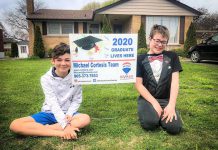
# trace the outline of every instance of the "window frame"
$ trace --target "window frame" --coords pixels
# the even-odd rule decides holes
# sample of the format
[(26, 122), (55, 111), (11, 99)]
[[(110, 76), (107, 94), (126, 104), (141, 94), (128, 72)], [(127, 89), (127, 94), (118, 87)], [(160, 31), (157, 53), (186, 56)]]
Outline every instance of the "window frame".
[[(66, 36), (70, 34), (73, 34), (74, 32), (74, 22), (48, 22), (47, 25), (47, 35), (52, 36)], [(49, 30), (51, 24), (58, 24), (59, 26), (59, 33), (50, 33)], [(66, 24), (71, 24), (72, 26), (72, 33), (68, 33), (67, 35), (67, 33), (63, 33), (63, 25)]]
[[(23, 54), (27, 53), (27, 46), (23, 45), (20, 46), (21, 54)], [(23, 48), (24, 48), (24, 49), (23, 50)], [(25, 51), (25, 52), (24, 53), (24, 51)]]
[[(149, 40), (149, 35), (151, 30), (151, 27), (155, 24), (163, 25), (167, 27), (170, 33), (170, 36), (173, 36), (172, 35), (172, 29), (166, 25), (167, 24), (162, 22), (167, 22), (166, 21), (166, 19), (168, 19), (168, 23), (172, 22), (169, 20), (171, 19), (175, 19), (176, 22), (175, 23), (177, 24), (176, 33), (175, 31), (176, 35), (177, 36), (173, 37), (177, 39), (173, 41), (175, 42), (170, 41), (170, 39), (171, 37), (169, 37), (169, 40), (168, 45), (179, 45), (179, 41), (180, 27), (180, 17), (178, 16), (146, 16), (146, 20), (145, 22), (146, 24), (145, 29), (146, 33), (146, 37), (147, 41), (149, 41), (148, 38)], [(150, 29), (148, 28), (147, 27), (147, 22), (151, 21), (147, 18), (151, 17), (150, 18), (154, 17), (153, 18), (153, 24), (150, 28)], [(155, 23), (155, 21), (157, 22), (161, 22), (161, 23)], [(159, 19), (161, 20), (158, 20)]]
[[(101, 32), (101, 24), (98, 22), (92, 22), (92, 23), (88, 23), (87, 28), (87, 30), (89, 34), (100, 34)], [(98, 33), (90, 33), (90, 26), (93, 24), (94, 25), (98, 25)]]

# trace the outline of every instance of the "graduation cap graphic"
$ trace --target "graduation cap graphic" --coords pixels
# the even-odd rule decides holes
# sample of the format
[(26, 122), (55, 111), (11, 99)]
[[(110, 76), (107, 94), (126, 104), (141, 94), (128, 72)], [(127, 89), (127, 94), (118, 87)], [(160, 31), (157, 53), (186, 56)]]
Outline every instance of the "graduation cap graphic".
[(98, 50), (99, 52), (99, 47), (95, 44), (98, 42), (103, 40), (100, 39), (92, 36), (88, 36), (83, 38), (82, 38), (75, 41), (73, 42), (79, 47), (80, 47), (85, 50), (92, 50), (90, 49), (95, 48), (96, 53)]

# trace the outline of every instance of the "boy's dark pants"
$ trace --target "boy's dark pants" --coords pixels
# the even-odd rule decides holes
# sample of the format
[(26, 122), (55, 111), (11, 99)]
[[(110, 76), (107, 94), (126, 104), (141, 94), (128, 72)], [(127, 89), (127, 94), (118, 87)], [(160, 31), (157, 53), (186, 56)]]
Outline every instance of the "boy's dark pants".
[[(159, 117), (156, 111), (152, 105), (146, 100), (141, 97), (139, 97), (138, 100), (138, 114), (140, 123), (142, 127), (143, 128), (147, 130), (154, 130), (156, 129), (160, 126), (169, 133), (172, 134), (176, 134), (180, 133), (182, 126), (182, 122), (180, 117), (178, 111), (176, 111), (177, 119), (176, 121), (174, 117), (171, 123), (170, 120), (167, 124), (166, 122), (166, 119), (162, 121), (161, 120), (162, 117)], [(164, 99), (158, 99), (158, 101), (162, 108), (163, 109), (167, 106), (168, 102), (168, 100)]]

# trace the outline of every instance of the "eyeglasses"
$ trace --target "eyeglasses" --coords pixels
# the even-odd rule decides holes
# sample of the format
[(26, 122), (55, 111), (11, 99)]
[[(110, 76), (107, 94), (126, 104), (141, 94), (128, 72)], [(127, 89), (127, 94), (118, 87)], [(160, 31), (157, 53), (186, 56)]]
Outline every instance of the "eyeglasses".
[(153, 39), (156, 45), (160, 45), (160, 44), (164, 46), (166, 46), (168, 42), (169, 41), (162, 41), (158, 39)]

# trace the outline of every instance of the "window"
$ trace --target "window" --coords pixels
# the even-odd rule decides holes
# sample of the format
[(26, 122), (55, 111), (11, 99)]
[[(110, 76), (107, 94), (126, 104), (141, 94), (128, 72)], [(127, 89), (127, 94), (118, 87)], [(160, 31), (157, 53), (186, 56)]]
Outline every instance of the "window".
[(214, 36), (213, 35), (212, 39), (217, 42), (218, 42), (218, 35)]
[(65, 24), (61, 24), (62, 30), (62, 34), (66, 34), (73, 33), (73, 25), (71, 24), (63, 23)]
[(90, 24), (89, 27), (89, 33), (99, 33), (100, 32), (99, 29), (99, 24)]
[(48, 34), (60, 34), (60, 24), (56, 23), (48, 23)]
[(214, 45), (218, 45), (218, 35), (214, 35), (216, 36), (212, 36), (207, 42), (209, 44)]
[(68, 34), (73, 33), (73, 23), (48, 23), (47, 29), (48, 33), (48, 34), (53, 35), (51, 34), (55, 35)]
[(21, 53), (27, 53), (26, 46), (21, 46)]
[(161, 17), (157, 16), (147, 16), (146, 19), (146, 37), (148, 40), (150, 32), (150, 31), (152, 27), (154, 24), (163, 25), (167, 27), (170, 33), (169, 42), (171, 44), (175, 44), (179, 43), (178, 35), (179, 33), (179, 17), (165, 17), (159, 16)]

